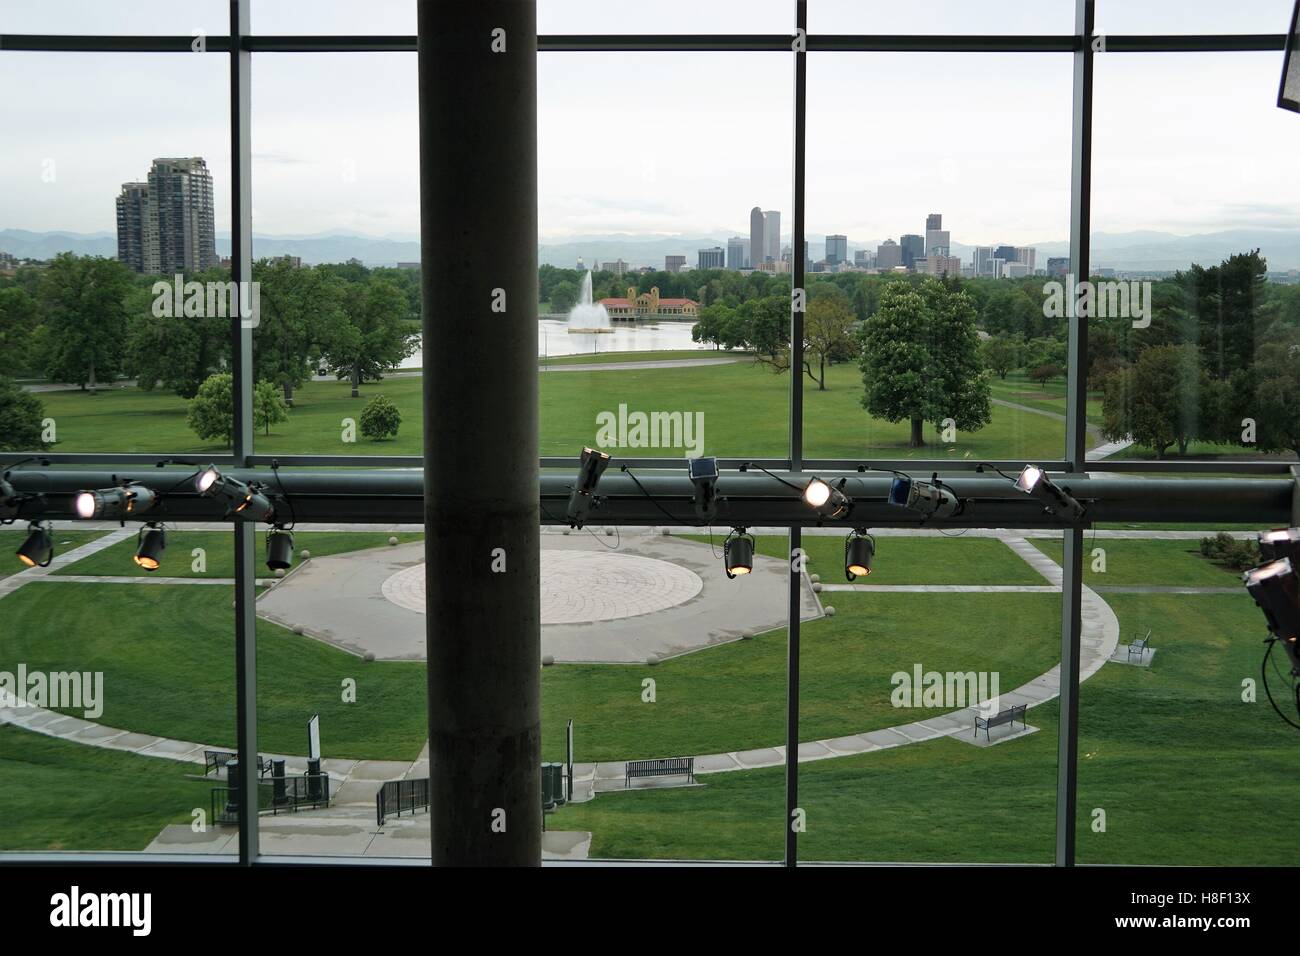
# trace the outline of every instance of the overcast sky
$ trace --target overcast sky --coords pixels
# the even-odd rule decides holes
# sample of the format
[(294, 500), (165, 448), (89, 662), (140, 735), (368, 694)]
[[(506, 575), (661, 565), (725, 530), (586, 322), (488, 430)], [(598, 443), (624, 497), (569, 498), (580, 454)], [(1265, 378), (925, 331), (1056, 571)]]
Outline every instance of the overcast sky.
[[(1068, 228), (1071, 57), (1067, 54), (822, 54), (809, 57), (808, 230), (845, 233), (853, 243), (924, 231), (924, 215), (941, 211), (956, 243), (1029, 242), (1065, 238)], [(788, 234), (791, 184), (792, 56), (778, 53), (606, 54), (544, 54), (539, 58), (540, 218), (543, 241), (596, 233), (747, 234), (749, 208), (781, 209)], [(1300, 228), (1300, 116), (1276, 109), (1280, 53), (1127, 55), (1111, 53), (1097, 59), (1093, 228), (1111, 232), (1151, 229), (1187, 234), (1225, 229)], [(214, 172), (217, 230), (229, 230), (228, 59), (218, 54), (31, 54), (0, 51), (5, 146), (0, 151), (0, 227), (87, 232), (114, 229), (114, 199), (123, 181), (142, 179), (157, 155), (202, 155)], [(257, 54), (253, 63), (254, 230), (289, 235), (342, 231), (407, 237), (419, 232), (415, 54)], [(1072, 0), (930, 1), (922, 4), (811, 0), (810, 32), (1066, 33), (1072, 29)], [(791, 0), (544, 0), (539, 5), (540, 32), (790, 32)], [(224, 33), (225, 0), (3, 0), (0, 32)], [(1283, 32), (1289, 19), (1291, 0), (1242, 0), (1229, 6), (1209, 0), (1099, 1), (1098, 30), (1113, 32)], [(413, 0), (256, 0), (253, 28), (265, 33), (414, 33)]]

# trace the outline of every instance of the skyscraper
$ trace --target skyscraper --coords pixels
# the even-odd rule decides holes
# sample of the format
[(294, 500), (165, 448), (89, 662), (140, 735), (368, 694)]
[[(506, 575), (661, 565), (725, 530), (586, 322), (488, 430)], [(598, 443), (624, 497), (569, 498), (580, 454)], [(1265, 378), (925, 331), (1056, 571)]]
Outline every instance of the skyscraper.
[(924, 258), (925, 254), (925, 237), (913, 234), (901, 235), (899, 244), (900, 254), (900, 264), (906, 267), (910, 270), (914, 268), (917, 260)]
[(117, 199), (118, 257), (129, 269), (148, 274), (192, 273), (216, 266), (212, 181), (204, 160), (198, 157), (154, 159), (146, 183), (125, 183)]
[(926, 232), (942, 230), (942, 214), (932, 213), (927, 216), (926, 227)]
[(749, 268), (750, 258), (750, 241), (738, 236), (729, 238), (727, 248), (727, 269), (738, 270)]
[(847, 242), (847, 237), (843, 235), (827, 235), (826, 240), (826, 261), (830, 266), (848, 261)]
[(686, 265), (686, 255), (665, 255), (665, 271), (672, 273), (678, 273), (684, 270)]
[(765, 237), (765, 217), (761, 208), (756, 206), (752, 208), (750, 215), (750, 267), (755, 269), (759, 267), (764, 259), (766, 246)]
[(877, 268), (882, 271), (888, 271), (902, 264), (901, 247), (892, 240), (886, 240), (877, 248), (876, 260)]
[(764, 257), (769, 258), (773, 261), (780, 261), (781, 257), (780, 235), (781, 231), (780, 221), (781, 217), (779, 211), (770, 210), (764, 212), (764, 232), (765, 240), (763, 250)]
[(725, 267), (725, 252), (722, 247), (717, 246), (709, 248), (704, 248), (697, 250), (698, 269), (721, 269)]

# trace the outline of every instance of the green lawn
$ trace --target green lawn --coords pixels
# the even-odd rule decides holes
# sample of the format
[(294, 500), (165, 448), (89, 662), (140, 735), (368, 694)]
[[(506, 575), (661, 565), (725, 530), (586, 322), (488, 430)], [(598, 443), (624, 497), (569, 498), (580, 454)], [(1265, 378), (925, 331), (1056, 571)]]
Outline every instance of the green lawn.
[[(27, 530), (0, 530), (0, 579), (23, 570), (27, 567), (19, 561), (15, 553), (27, 535)], [(59, 529), (53, 535), (56, 556), (65, 553), (99, 538), (105, 533), (98, 531), (80, 531)]]
[(0, 851), (141, 851), (167, 824), (192, 822), (191, 811), (198, 807), (208, 814), (211, 783), (187, 779), (193, 765), (76, 744), (6, 725), (0, 725)]
[(560, 356), (552, 356), (538, 359), (539, 366), (601, 364), (628, 362), (650, 362), (728, 358), (744, 361), (750, 358), (749, 352), (719, 350), (711, 349), (614, 352)]
[[(123, 584), (46, 584), (27, 586), (3, 598), (0, 631), (0, 662), (25, 662), (29, 671), (75, 670), (104, 672), (104, 709), (99, 721), (109, 726), (227, 747), (236, 745), (232, 590), (224, 587), (141, 587)], [(259, 750), (305, 754), (307, 720), (319, 712), (324, 755), (414, 760), (427, 737), (425, 665), (405, 662), (369, 662), (262, 620), (257, 621)], [(342, 680), (356, 680), (357, 702), (342, 702)]]
[[(1081, 686), (1078, 855), (1079, 862), (1180, 865), (1293, 865), (1294, 851), (1277, 808), (1288, 806), (1294, 786), (1295, 737), (1264, 702), (1241, 703), (1241, 679), (1257, 675), (1261, 654), (1259, 613), (1245, 596), (1116, 596), (1112, 599), (1125, 633), (1157, 623), (1152, 644), (1160, 648), (1149, 670), (1110, 664)], [(807, 814), (807, 832), (800, 837), (801, 860), (1050, 862), (1053, 843), (1058, 705), (1053, 701), (1029, 712), (1039, 733), (986, 750), (946, 738), (853, 758), (804, 763), (800, 769), (800, 804)], [(783, 836), (783, 768), (706, 775), (704, 787), (610, 794), (556, 812), (549, 827), (593, 831), (592, 857), (779, 859)], [(1091, 829), (1097, 807), (1106, 811), (1106, 832)]]
[[(890, 675), (920, 662), (926, 670), (999, 672), (1001, 688), (1008, 691), (1051, 668), (1057, 661), (1060, 597), (1052, 594), (822, 594), (838, 610), (835, 617), (806, 622), (801, 629), (802, 739), (831, 738), (923, 719), (929, 711), (893, 708)], [(784, 741), (786, 634), (784, 629), (667, 661), (656, 666), (560, 665), (545, 669), (543, 685), (543, 759), (558, 760), (564, 755), (564, 722), (574, 717), (577, 760), (590, 761), (696, 754), (778, 745)], [(642, 681), (648, 677), (656, 681), (656, 703), (642, 702)]]
[[(1086, 563), (1084, 569), (1084, 583), (1090, 586), (1120, 586), (1143, 585), (1198, 587), (1232, 587), (1241, 585), (1241, 572), (1231, 571), (1200, 556), (1198, 540), (1092, 539), (1085, 536)], [(1032, 544), (1059, 564), (1062, 560), (1062, 542), (1058, 539), (1030, 538)], [(1099, 558), (1093, 551), (1104, 549), (1105, 572), (1094, 571), (1093, 567)]]
[[(1047, 581), (998, 539), (953, 536), (948, 538), (878, 537), (871, 575), (853, 582), (861, 585), (930, 584), (977, 585), (1046, 585)], [(847, 583), (844, 573), (844, 537), (806, 534), (802, 538), (802, 547), (807, 557), (807, 573), (819, 575), (824, 584)], [(785, 536), (761, 535), (755, 537), (758, 553), (785, 560), (788, 552), (788, 540)], [(712, 543), (719, 552), (725, 535), (715, 533)], [(689, 539), (708, 543), (710, 537), (690, 535)], [(834, 601), (830, 594), (823, 594), (823, 601)]]
[[(704, 413), (704, 451), (718, 456), (784, 457), (788, 450), (789, 378), (748, 362), (693, 368), (565, 372), (540, 376), (541, 454), (572, 455), (596, 439), (596, 415), (626, 404), (629, 410)], [(828, 370), (828, 391), (805, 384), (805, 454), (814, 457), (927, 457), (1040, 459), (1060, 456), (1064, 424), (1042, 416), (995, 405), (992, 423), (976, 433), (959, 433), (955, 444), (942, 444), (929, 426), (926, 448), (907, 449), (908, 422), (891, 424), (869, 418), (860, 406), (861, 378), (855, 365), (839, 365)], [(258, 453), (417, 455), (422, 454), (421, 378), (399, 377), (363, 386), (361, 399), (352, 399), (347, 382), (310, 382), (297, 391), (289, 420), (255, 439)], [(223, 448), (198, 441), (186, 425), (186, 402), (170, 392), (132, 389), (111, 389), (93, 396), (78, 392), (43, 393), (46, 414), (59, 420), (59, 451), (216, 454)], [(397, 404), (403, 416), (400, 434), (393, 441), (344, 443), (344, 418), (356, 419), (369, 396), (384, 394)], [(682, 456), (682, 447), (627, 448), (640, 456)]]
[[(65, 575), (79, 575), (230, 578), (234, 576), (233, 532), (228, 527), (218, 527), (211, 531), (168, 531), (166, 549), (161, 567), (156, 572), (147, 572), (132, 560), (136, 547), (135, 538), (128, 539), (69, 565), (54, 573)], [(386, 546), (390, 534), (370, 532), (295, 532), (295, 562), (306, 548), (316, 557)], [(257, 572), (259, 576), (272, 574), (264, 567), (265, 549), (265, 531), (257, 534)], [(205, 571), (194, 571), (197, 557), (191, 552), (199, 547), (204, 550)], [(395, 534), (401, 543), (423, 539), (423, 535), (417, 533)]]

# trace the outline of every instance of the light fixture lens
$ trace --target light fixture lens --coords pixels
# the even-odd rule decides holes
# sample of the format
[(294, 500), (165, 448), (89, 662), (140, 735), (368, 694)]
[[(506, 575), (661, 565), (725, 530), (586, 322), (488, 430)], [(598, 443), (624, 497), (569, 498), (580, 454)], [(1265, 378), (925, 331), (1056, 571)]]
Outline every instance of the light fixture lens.
[(160, 527), (151, 524), (143, 532), (140, 537), (140, 541), (133, 559), (137, 565), (147, 571), (157, 570), (161, 564), (161, 558), (166, 546), (165, 531)]
[(752, 538), (738, 530), (724, 542), (724, 568), (729, 579), (741, 575), (751, 573), (753, 568), (754, 543)]
[(28, 535), (15, 553), (22, 563), (28, 567), (47, 567), (54, 557), (54, 551), (52, 537), (48, 529), (34, 523), (29, 526)]
[(92, 492), (83, 492), (77, 495), (75, 502), (75, 509), (78, 516), (83, 519), (89, 519), (94, 517), (97, 509), (96, 495)]
[(199, 492), (206, 494), (220, 476), (220, 473), (215, 466), (209, 466), (200, 472), (196, 480), (196, 487)]
[(1020, 490), (1026, 493), (1032, 493), (1036, 485), (1042, 477), (1043, 473), (1042, 469), (1035, 465), (1025, 465), (1016, 482), (1016, 487)]
[(854, 578), (870, 575), (875, 548), (874, 539), (867, 535), (864, 530), (857, 530), (846, 539), (845, 548), (845, 568), (846, 578), (851, 582)]
[(819, 508), (825, 505), (831, 496), (831, 488), (827, 483), (817, 478), (813, 478), (807, 484), (803, 493), (804, 500), (813, 508)]

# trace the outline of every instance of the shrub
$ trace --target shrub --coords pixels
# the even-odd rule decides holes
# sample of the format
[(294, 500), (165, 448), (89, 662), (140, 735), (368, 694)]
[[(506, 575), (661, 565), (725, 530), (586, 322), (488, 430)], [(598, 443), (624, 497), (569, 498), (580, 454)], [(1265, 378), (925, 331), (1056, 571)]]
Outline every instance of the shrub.
[(1209, 559), (1230, 569), (1243, 571), (1260, 564), (1260, 555), (1257, 544), (1250, 540), (1240, 540), (1224, 532), (1220, 532), (1212, 536), (1202, 538), (1200, 544), (1201, 554)]
[(34, 395), (24, 390), (9, 378), (0, 376), (0, 449), (19, 451), (37, 451), (46, 449), (49, 445), (43, 440), (42, 423), (45, 416), (43, 403)]
[(374, 441), (378, 441), (397, 437), (402, 415), (396, 405), (382, 395), (377, 395), (368, 402), (361, 412), (359, 423), (362, 436)]

